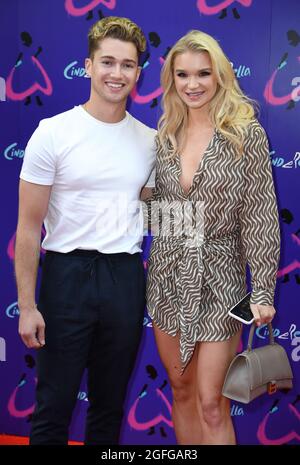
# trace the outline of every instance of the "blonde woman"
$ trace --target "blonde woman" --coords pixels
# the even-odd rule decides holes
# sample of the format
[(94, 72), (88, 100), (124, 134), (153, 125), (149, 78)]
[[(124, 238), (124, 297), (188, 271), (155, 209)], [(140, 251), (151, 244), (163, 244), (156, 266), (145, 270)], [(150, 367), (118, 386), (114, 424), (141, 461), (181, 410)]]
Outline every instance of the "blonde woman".
[[(173, 395), (173, 421), (178, 444), (236, 444), (236, 438), (230, 414), (230, 401), (221, 395), (226, 370), (236, 352), (241, 334), (241, 324), (226, 314), (230, 308), (246, 294), (246, 263), (251, 267), (251, 309), (257, 324), (261, 325), (271, 321), (275, 313), (273, 302), (280, 243), (278, 217), (266, 133), (256, 119), (253, 104), (241, 91), (229, 61), (217, 42), (211, 36), (199, 31), (191, 31), (176, 43), (169, 53), (162, 70), (163, 102), (163, 114), (159, 122), (155, 199), (160, 201), (161, 227), (154, 237), (151, 249), (147, 288), (147, 302), (149, 314), (152, 318), (156, 341), (162, 362), (169, 376)], [(179, 226), (194, 217), (191, 229), (174, 230), (175, 219), (179, 217)], [(173, 229), (166, 227), (166, 210), (172, 205)], [(182, 209), (186, 211), (185, 216), (180, 216)]]

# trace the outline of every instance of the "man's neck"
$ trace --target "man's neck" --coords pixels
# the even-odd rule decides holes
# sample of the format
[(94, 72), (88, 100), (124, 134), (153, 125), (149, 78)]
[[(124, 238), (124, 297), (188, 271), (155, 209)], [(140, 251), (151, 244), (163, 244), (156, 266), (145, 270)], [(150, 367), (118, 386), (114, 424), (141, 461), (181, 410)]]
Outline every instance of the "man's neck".
[(84, 105), (83, 103), (83, 108), (92, 116), (100, 121), (108, 123), (117, 123), (124, 119), (126, 114), (126, 102), (123, 104), (114, 104), (102, 102), (100, 106), (98, 102), (96, 102), (90, 99)]

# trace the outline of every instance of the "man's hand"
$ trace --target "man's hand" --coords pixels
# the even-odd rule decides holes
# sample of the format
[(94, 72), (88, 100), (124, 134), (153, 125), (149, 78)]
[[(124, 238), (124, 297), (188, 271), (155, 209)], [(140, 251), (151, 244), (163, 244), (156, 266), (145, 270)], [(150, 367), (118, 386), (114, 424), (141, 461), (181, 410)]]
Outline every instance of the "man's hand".
[(35, 308), (31, 310), (25, 310), (20, 312), (19, 325), (19, 334), (27, 348), (32, 348), (39, 349), (45, 345), (45, 323), (41, 313)]
[(145, 201), (153, 195), (153, 193), (154, 189), (152, 188), (144, 187), (141, 191), (140, 196), (140, 200)]
[(36, 283), (40, 253), (40, 245), (42, 224), (47, 213), (50, 195), (52, 186), (46, 185), (40, 185), (28, 182), (21, 179), (19, 190), (19, 214), (16, 238), (15, 257), (15, 270), (18, 292), (18, 303), (20, 311), (19, 328), (19, 333), (25, 345), (29, 348), (41, 348), (45, 343), (45, 335), (44, 337), (45, 324), (44, 319), (36, 307), (35, 302), (35, 295)]
[(269, 305), (254, 304), (250, 304), (250, 307), (254, 317), (257, 326), (260, 326), (264, 324), (270, 323), (274, 317), (276, 311), (274, 307)]

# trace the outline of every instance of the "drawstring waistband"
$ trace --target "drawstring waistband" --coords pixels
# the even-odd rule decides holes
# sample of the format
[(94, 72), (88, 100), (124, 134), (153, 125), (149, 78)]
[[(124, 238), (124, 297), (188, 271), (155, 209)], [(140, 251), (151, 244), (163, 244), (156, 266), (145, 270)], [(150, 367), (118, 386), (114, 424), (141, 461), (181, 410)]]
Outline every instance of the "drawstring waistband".
[(116, 284), (116, 279), (112, 262), (109, 256), (105, 256), (105, 254), (102, 254), (98, 253), (98, 254), (91, 258), (87, 263), (84, 268), (84, 270), (88, 272), (90, 275), (90, 277), (92, 277), (95, 271), (95, 266), (99, 259), (104, 259), (106, 262), (108, 266), (109, 272), (110, 272), (113, 283)]
[(115, 274), (113, 261), (117, 258), (121, 258), (129, 255), (126, 253), (107, 254), (99, 252), (96, 250), (90, 250), (76, 249), (70, 252), (64, 253), (53, 251), (47, 251), (46, 253), (50, 255), (55, 254), (55, 255), (66, 256), (85, 257), (88, 259), (86, 264), (84, 266), (84, 270), (90, 274), (90, 277), (92, 277), (95, 271), (95, 267), (97, 262), (101, 259), (106, 261), (113, 283), (116, 284), (116, 278)]

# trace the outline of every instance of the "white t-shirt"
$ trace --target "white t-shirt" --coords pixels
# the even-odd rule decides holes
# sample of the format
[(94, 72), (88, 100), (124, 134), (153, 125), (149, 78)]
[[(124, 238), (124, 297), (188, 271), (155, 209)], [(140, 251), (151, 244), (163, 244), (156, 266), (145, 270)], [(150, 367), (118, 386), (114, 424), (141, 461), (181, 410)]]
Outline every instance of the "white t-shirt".
[(75, 249), (96, 250), (105, 253), (127, 252), (131, 254), (141, 251), (141, 244), (143, 236), (143, 222), (141, 204), (138, 200), (142, 186), (154, 187), (155, 142), (156, 131), (140, 122), (127, 112), (125, 118), (117, 123), (108, 123), (102, 122), (93, 117), (79, 105), (70, 110), (47, 119), (42, 120), (27, 144), (20, 178), (31, 183), (52, 186), (48, 210), (44, 223), (46, 232), (42, 245), (45, 249), (66, 253)]

